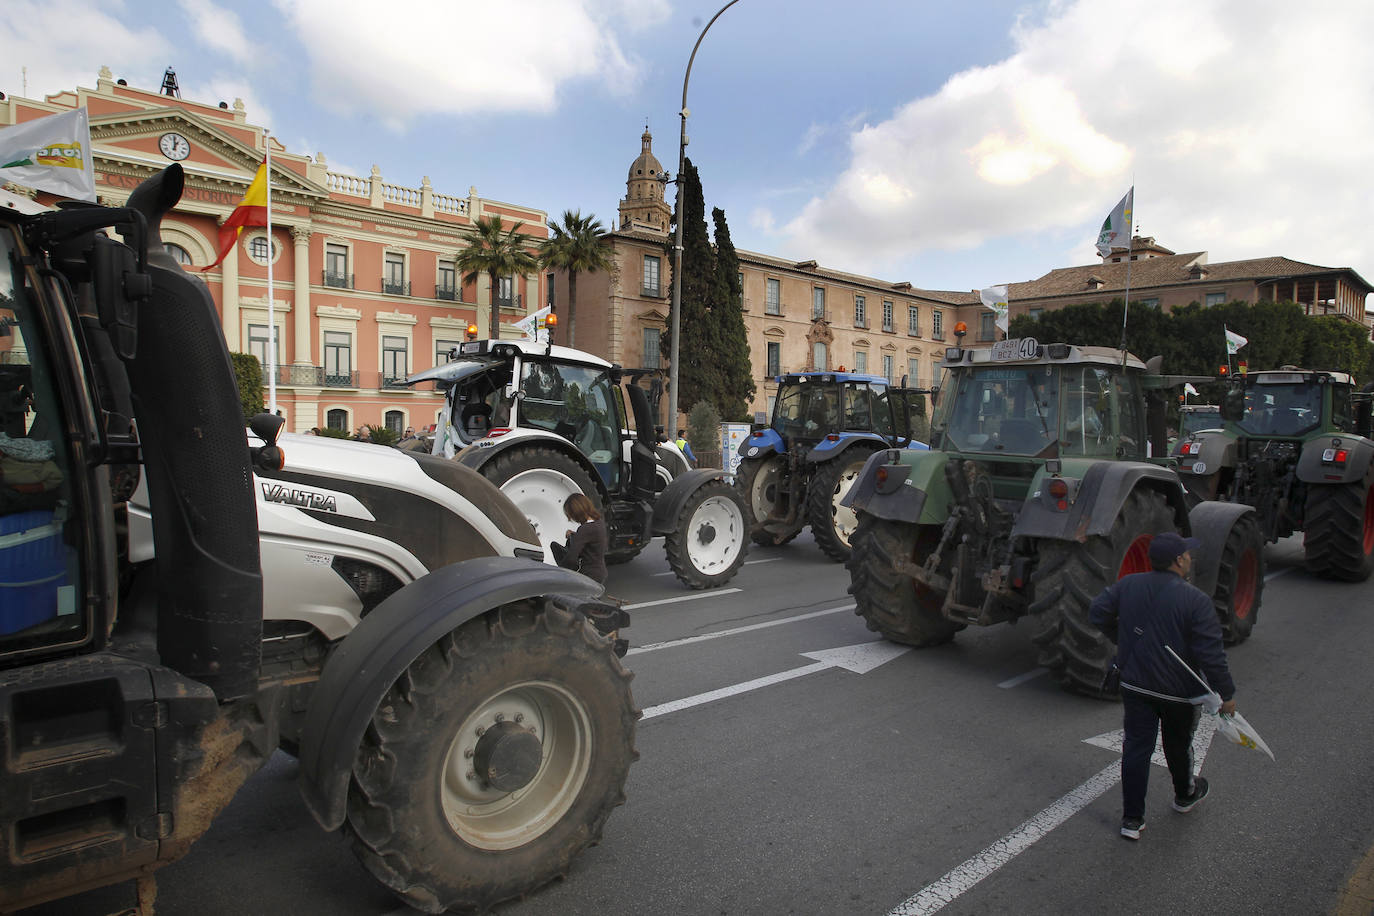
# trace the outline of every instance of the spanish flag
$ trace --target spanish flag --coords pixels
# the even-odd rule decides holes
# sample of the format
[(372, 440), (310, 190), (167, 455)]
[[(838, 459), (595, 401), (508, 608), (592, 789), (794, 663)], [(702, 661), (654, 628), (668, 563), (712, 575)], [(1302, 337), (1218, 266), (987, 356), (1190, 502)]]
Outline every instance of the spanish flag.
[(266, 159), (259, 167), (240, 204), (235, 208), (219, 231), (219, 253), (215, 262), (200, 270), (204, 272), (216, 267), (221, 263), (237, 240), (238, 236), (245, 227), (268, 226), (268, 176)]

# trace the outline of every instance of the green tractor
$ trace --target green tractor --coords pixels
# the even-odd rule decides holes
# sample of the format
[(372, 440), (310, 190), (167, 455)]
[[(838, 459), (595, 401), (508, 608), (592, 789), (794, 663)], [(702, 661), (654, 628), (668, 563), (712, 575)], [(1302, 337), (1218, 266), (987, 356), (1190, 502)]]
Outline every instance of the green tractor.
[(1374, 443), (1370, 438), (1370, 393), (1355, 390), (1353, 378), (1345, 372), (1308, 370), (1287, 366), (1277, 370), (1252, 372), (1234, 378), (1220, 406), (1223, 428), (1197, 431), (1179, 444), (1180, 474), (1190, 493), (1197, 499), (1222, 500), (1254, 507), (1267, 542), (1303, 531), (1307, 570), (1319, 576), (1348, 581), (1366, 581), (1374, 568)]
[(1121, 350), (1025, 340), (1003, 340), (986, 349), (948, 348), (927, 452), (883, 450), (868, 462), (847, 499), (859, 518), (848, 567), (859, 614), (871, 629), (896, 642), (918, 646), (943, 644), (967, 626), (1032, 619), (1041, 662), (1065, 688), (1095, 696), (1109, 696), (1104, 680), (1114, 653), (1112, 644), (1089, 622), (1089, 604), (1101, 590), (1123, 575), (1149, 570), (1148, 543), (1160, 532), (1175, 531), (1203, 539), (1194, 563), (1194, 583), (1212, 597), (1227, 640), (1238, 643), (1249, 635), (1263, 592), (1263, 543), (1255, 511), (1246, 505), (1214, 502), (1191, 505), (1180, 479), (1165, 455), (1165, 390), (1198, 379), (1160, 376), (1158, 357), (1147, 364)]

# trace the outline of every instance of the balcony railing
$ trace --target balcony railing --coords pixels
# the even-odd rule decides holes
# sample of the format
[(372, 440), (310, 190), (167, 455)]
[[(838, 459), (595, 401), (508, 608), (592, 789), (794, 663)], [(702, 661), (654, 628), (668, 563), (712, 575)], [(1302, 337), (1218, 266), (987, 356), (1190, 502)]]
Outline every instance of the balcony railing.
[(359, 373), (354, 371), (341, 374), (327, 373), (324, 366), (280, 365), (277, 374), (277, 385), (285, 387), (328, 387), (355, 388), (359, 387)]
[(405, 380), (408, 376), (407, 374), (395, 375), (384, 371), (378, 373), (378, 388), (403, 388)]
[(322, 369), (323, 386), (338, 388), (359, 388), (359, 371), (332, 373)]
[(502, 297), (498, 296), (496, 300), (498, 307), (506, 309), (519, 309), (523, 307), (522, 300), (522, 295), (517, 294), (512, 297)]
[(402, 281), (383, 278), (381, 282), (381, 290), (384, 294), (393, 295), (410, 296), (410, 283), (407, 281)]
[(454, 301), (459, 301), (459, 290), (456, 286), (448, 285), (436, 285), (435, 290), (435, 299), (439, 300)]
[(353, 274), (333, 272), (326, 269), (322, 273), (322, 284), (327, 287), (347, 289), (354, 289), (354, 278)]

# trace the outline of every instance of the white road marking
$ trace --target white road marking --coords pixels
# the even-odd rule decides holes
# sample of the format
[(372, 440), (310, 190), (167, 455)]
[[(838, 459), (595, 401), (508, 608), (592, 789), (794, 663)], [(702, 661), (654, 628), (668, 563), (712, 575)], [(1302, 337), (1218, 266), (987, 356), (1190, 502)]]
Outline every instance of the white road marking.
[(1293, 567), (1288, 567), (1275, 571), (1265, 576), (1263, 581), (1267, 584), (1270, 581), (1293, 571)]
[(694, 592), (669, 598), (655, 600), (623, 605), (621, 609), (632, 610), (661, 605), (700, 599), (721, 595), (742, 592), (741, 588), (721, 588)]
[(647, 719), (711, 702), (837, 667), (863, 675), (884, 663), (910, 651), (912, 647), (896, 645), (884, 640), (802, 654), (818, 660), (813, 664), (767, 676), (644, 709), (642, 718)]
[(1016, 686), (1048, 673), (1049, 669), (1043, 667), (1039, 667), (1026, 673), (1001, 682), (997, 686), (1004, 689), (1008, 689)]
[(677, 647), (796, 622), (855, 609), (855, 605), (851, 603), (843, 606), (745, 626), (664, 642), (631, 648), (626, 656), (667, 648)]
[[(1120, 764), (1118, 760), (1102, 770), (1047, 808), (1035, 815), (1004, 837), (977, 854), (890, 911), (888, 916), (924, 916), (937, 912), (1037, 842), (1080, 810), (1095, 801), (1120, 781)], [(1216, 717), (1203, 716), (1193, 742), (1195, 772), (1199, 772), (1215, 731)], [(1095, 744), (1097, 739), (1085, 739)]]

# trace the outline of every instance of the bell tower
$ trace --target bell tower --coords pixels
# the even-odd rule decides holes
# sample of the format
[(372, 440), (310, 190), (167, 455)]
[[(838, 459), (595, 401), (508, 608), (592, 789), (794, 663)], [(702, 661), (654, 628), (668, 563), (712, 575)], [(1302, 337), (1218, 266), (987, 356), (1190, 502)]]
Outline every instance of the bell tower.
[(671, 218), (671, 208), (665, 200), (665, 189), (669, 177), (652, 151), (652, 136), (647, 126), (641, 138), (642, 150), (630, 167), (627, 179), (627, 195), (619, 204), (620, 229), (624, 231), (636, 229), (668, 235)]

